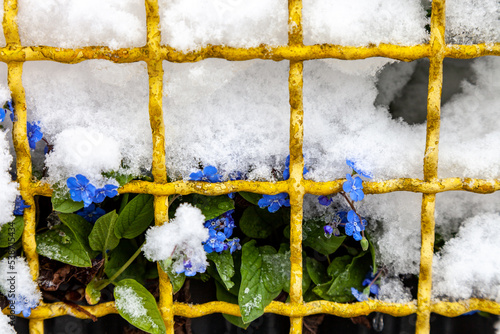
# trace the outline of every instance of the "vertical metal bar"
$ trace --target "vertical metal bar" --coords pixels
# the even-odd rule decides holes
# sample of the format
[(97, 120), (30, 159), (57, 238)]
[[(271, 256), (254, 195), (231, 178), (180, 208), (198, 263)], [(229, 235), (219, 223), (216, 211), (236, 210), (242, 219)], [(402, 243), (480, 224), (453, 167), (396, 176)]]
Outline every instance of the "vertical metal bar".
[[(149, 51), (149, 59), (147, 60), (149, 81), (149, 110), (153, 144), (153, 154), (152, 173), (154, 177), (154, 181), (158, 183), (166, 183), (167, 179), (165, 159), (165, 132), (162, 101), (163, 101), (163, 78), (164, 72), (162, 64), (160, 48), (161, 39), (159, 9), (157, 0), (146, 0), (147, 26), (147, 44)], [(158, 263), (159, 283), (159, 308), (165, 323), (167, 334), (174, 334), (173, 296), (172, 287), (167, 274), (162, 270)], [(168, 196), (155, 196), (154, 202), (155, 218), (155, 223), (157, 226), (168, 222)]]
[[(290, 122), (290, 173), (288, 193), (290, 197), (291, 211), (290, 233), (291, 265), (290, 296), (292, 307), (303, 303), (302, 282), (302, 230), (304, 186), (302, 185), (304, 161), (302, 152), (303, 144), (303, 61), (290, 61), (289, 78)], [(289, 12), (288, 29), (289, 46), (298, 45), (303, 45), (302, 18), (302, 0), (289, 0), (288, 5)], [(289, 319), (291, 323), (290, 333), (298, 334), (302, 333), (302, 329), (303, 317), (293, 317)]]
[[(430, 46), (431, 50), (427, 107), (427, 124), (426, 143), (424, 161), (424, 180), (429, 182), (438, 178), (438, 152), (440, 128), (440, 112), (443, 72), (443, 62), (445, 51), (445, 0), (434, 0), (432, 4), (431, 29), (431, 35)], [(422, 200), (421, 223), (421, 242), (420, 271), (418, 289), (416, 334), (429, 334), (430, 328), (432, 281), (432, 263), (434, 247), (435, 219), (434, 215), (436, 194), (423, 194)]]

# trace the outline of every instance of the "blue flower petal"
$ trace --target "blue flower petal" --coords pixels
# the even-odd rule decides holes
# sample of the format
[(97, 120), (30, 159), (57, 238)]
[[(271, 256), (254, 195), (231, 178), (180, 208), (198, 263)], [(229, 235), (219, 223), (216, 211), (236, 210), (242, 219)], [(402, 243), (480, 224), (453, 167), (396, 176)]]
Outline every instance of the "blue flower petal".
[(89, 180), (84, 176), (80, 174), (77, 174), (76, 177), (77, 180), (81, 187), (82, 186), (87, 186), (85, 185), (89, 184)]
[(276, 212), (277, 211), (278, 211), (281, 206), (280, 206), (279, 202), (274, 202), (268, 207), (268, 211), (272, 213)]

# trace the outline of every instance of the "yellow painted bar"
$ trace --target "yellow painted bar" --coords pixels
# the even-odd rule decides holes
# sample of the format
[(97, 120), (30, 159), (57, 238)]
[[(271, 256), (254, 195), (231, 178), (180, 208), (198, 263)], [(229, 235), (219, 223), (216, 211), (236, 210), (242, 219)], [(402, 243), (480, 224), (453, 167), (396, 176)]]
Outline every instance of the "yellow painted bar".
[(29, 323), (29, 333), (32, 334), (43, 334), (44, 332), (44, 321), (42, 320), (30, 320)]

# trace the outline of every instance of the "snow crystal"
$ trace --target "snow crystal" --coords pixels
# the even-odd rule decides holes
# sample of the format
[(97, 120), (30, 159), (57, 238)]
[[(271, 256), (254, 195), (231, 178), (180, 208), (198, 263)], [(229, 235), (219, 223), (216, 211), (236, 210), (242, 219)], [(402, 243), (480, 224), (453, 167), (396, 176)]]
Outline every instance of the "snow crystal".
[[(9, 149), (9, 144), (6, 137), (11, 133), (0, 130), (0, 204), (0, 226), (6, 223), (10, 222), (14, 219), (13, 212), (15, 205), (15, 201), (16, 197), (19, 193), (17, 183), (12, 182), (12, 178), (9, 172), (11, 167), (12, 159)], [(6, 119), (10, 117), (6, 115)]]
[(425, 26), (429, 22), (420, 0), (369, 0), (359, 1), (303, 0), (303, 9), (304, 44), (319, 44), (326, 43), (343, 45), (362, 46), (372, 44), (387, 43), (405, 45), (421, 44), (427, 41), (428, 37)]
[(16, 332), (14, 328), (9, 324), (10, 319), (9, 316), (6, 315), (2, 313), (0, 315), (0, 331), (4, 334), (16, 334)]
[(406, 303), (412, 301), (412, 296), (408, 288), (404, 287), (402, 282), (399, 278), (391, 277), (393, 278), (386, 277), (382, 277), (380, 281), (380, 288), (379, 293), (377, 297), (385, 302), (400, 303)]
[(172, 64), (165, 62), (165, 84), (164, 111), (166, 130), (167, 167), (170, 177), (187, 178), (189, 174), (199, 168), (199, 164), (212, 165), (227, 173), (238, 171), (247, 172), (252, 169), (251, 179), (270, 178), (272, 168), (283, 169), (285, 159), (288, 154), (289, 132), (288, 75), (288, 64), (284, 62), (277, 63), (258, 60), (245, 62), (231, 62), (213, 59), (191, 64)]
[(148, 317), (147, 312), (148, 311), (144, 306), (143, 300), (141, 296), (136, 293), (131, 287), (123, 286), (117, 286), (114, 290), (116, 307), (123, 313), (129, 316), (135, 321), (141, 320), (142, 321), (148, 321), (152, 328), (156, 328), (158, 327), (150, 317)]
[(254, 47), (260, 44), (277, 45), (286, 45), (288, 28), (288, 6), (286, 0), (255, 0), (251, 1), (239, 0), (159, 0), (162, 35), (162, 42), (178, 49), (185, 50), (197, 49), (208, 44), (217, 45), (227, 45), (235, 47)]
[(84, 62), (74, 65), (59, 64), (52, 62), (32, 62), (24, 64), (23, 83), (26, 90), (29, 121), (40, 121), (42, 132), (49, 143), (54, 144), (54, 150), (47, 156), (48, 181), (53, 184), (79, 173), (87, 176), (93, 184), (99, 183), (99, 174), (113, 169), (128, 174), (137, 175), (150, 168), (152, 156), (152, 140), (148, 109), (148, 83), (147, 72), (143, 63), (125, 64), (115, 64), (101, 60)]
[(473, 297), (493, 299), (498, 302), (500, 301), (500, 257), (500, 237), (496, 232), (500, 223), (500, 213), (486, 213), (477, 215), (465, 221), (455, 238), (448, 241), (433, 261), (433, 296), (438, 297), (445, 297), (455, 299), (467, 299)]
[(446, 3), (446, 43), (463, 44), (490, 43), (500, 42), (500, 2), (497, 0), (448, 0)]
[[(23, 296), (36, 304), (41, 300), (42, 296), (37, 284), (32, 278), (29, 267), (24, 257), (15, 257), (13, 261), (12, 258), (5, 258), (0, 261), (0, 291), (5, 295), (9, 294), (12, 289), (16, 296)], [(13, 290), (11, 284), (13, 281), (14, 288)], [(15, 280), (10, 280), (13, 276)]]
[(42, 1), (36, 0), (19, 0), (18, 20), (20, 37), (23, 45), (43, 45), (65, 47), (78, 47), (96, 45), (105, 45), (115, 49), (125, 47), (142, 46), (146, 44), (146, 14), (144, 0), (73, 0), (69, 1), (47, 0)]
[(168, 222), (160, 226), (150, 227), (146, 233), (146, 241), (142, 249), (146, 258), (152, 261), (157, 261), (166, 260), (172, 258), (176, 260), (173, 265), (174, 270), (179, 272), (183, 267), (183, 262), (184, 256), (191, 261), (193, 268), (207, 265), (206, 256), (202, 243), (206, 241), (209, 236), (208, 229), (204, 227), (205, 218), (199, 209), (183, 202), (176, 211), (175, 217)]

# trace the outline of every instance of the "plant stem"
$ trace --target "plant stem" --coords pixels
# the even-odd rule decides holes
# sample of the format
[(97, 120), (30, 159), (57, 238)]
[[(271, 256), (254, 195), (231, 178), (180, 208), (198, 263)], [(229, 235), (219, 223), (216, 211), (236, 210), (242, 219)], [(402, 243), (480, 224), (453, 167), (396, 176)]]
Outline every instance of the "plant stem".
[(174, 196), (170, 199), (169, 200), (168, 206), (170, 207), (170, 206), (180, 195), (178, 194)]
[[(347, 196), (344, 191), (340, 191), (339, 193), (343, 196), (350, 206), (355, 213), (358, 217), (360, 221), (360, 224), (363, 224), (362, 219), (362, 218), (357, 212), (354, 206), (353, 200), (352, 202)], [(365, 237), (364, 230), (361, 230), (363, 239)]]
[(111, 283), (126, 269), (130, 266), (134, 260), (138, 257), (141, 252), (142, 248), (145, 243), (145, 241), (136, 251), (128, 261), (108, 280), (104, 281), (104, 283), (103, 284), (96, 287), (96, 290), (101, 290)]

